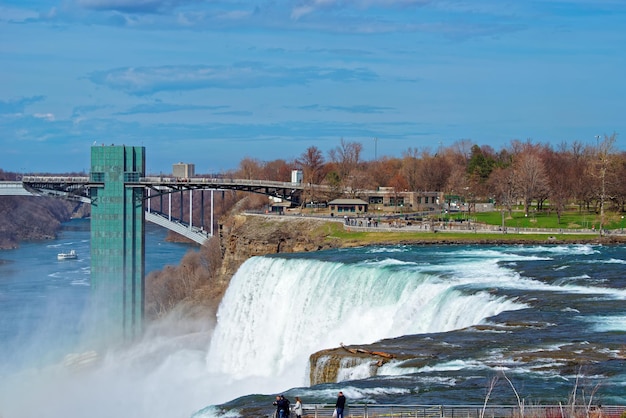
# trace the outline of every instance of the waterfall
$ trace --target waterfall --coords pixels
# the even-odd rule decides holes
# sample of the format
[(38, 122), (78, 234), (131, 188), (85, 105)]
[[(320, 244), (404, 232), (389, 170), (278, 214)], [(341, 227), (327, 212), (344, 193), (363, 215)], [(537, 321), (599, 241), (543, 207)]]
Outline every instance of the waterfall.
[(309, 355), (316, 351), (345, 344), (365, 344), (388, 338), (411, 334), (449, 331), (479, 323), (486, 318), (506, 310), (521, 309), (524, 305), (481, 291), (460, 290), (459, 285), (467, 285), (467, 281), (425, 272), (413, 263), (396, 261), (347, 263), (302, 258), (264, 257), (252, 257), (242, 265), (231, 281), (218, 312), (218, 322), (207, 355), (207, 366), (210, 372), (224, 375), (234, 379), (257, 377), (281, 378), (287, 386), (307, 385), (306, 373)]

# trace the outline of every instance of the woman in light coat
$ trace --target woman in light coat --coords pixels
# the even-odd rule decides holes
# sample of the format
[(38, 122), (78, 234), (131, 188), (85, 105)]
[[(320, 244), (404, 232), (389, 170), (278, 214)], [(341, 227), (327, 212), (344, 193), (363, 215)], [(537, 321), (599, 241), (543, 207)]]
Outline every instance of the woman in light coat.
[(295, 412), (296, 418), (300, 418), (302, 417), (303, 409), (302, 405), (301, 400), (299, 397), (295, 397), (296, 402), (293, 409), (294, 414)]

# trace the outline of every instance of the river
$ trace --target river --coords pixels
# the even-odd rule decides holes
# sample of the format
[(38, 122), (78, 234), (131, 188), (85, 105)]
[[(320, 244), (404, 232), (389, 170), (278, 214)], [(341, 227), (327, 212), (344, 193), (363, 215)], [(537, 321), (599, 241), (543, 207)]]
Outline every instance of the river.
[[(482, 404), (491, 379), (500, 378), (489, 399), (494, 403), (517, 404), (512, 386), (527, 404), (567, 402), (574, 389), (578, 397), (604, 404), (626, 404), (626, 303), (626, 247), (590, 245), (475, 246), (383, 246), (254, 257), (244, 263), (233, 278), (221, 306), (217, 325), (186, 320), (176, 312), (147, 329), (146, 337), (132, 346), (97, 354), (97, 359), (79, 367), (67, 359), (80, 351), (81, 322), (89, 292), (89, 231), (85, 220), (68, 223), (57, 241), (26, 243), (18, 249), (0, 253), (0, 331), (2, 338), (0, 373), (0, 417), (30, 417), (45, 408), (47, 417), (200, 417), (265, 415), (271, 413), (273, 396), (279, 392), (302, 397), (305, 403), (329, 403), (341, 389), (351, 403)], [(309, 387), (309, 354), (342, 343), (392, 353), (396, 358), (376, 368), (372, 359), (342, 363), (336, 382)], [(165, 231), (148, 227), (147, 271), (178, 262), (189, 246), (164, 242)], [(79, 253), (78, 261), (57, 262), (55, 253), (71, 248)], [(317, 367), (329, 359), (320, 358)]]

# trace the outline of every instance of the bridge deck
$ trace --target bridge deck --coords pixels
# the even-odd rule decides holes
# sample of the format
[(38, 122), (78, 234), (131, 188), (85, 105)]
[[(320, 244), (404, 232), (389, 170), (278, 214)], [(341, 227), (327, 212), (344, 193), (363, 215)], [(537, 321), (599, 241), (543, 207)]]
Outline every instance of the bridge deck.
[[(271, 196), (299, 204), (302, 192), (306, 189), (321, 192), (330, 192), (329, 186), (264, 180), (196, 177), (190, 178), (160, 177), (140, 177), (135, 180), (124, 182), (129, 186), (141, 187), (155, 191), (150, 197), (171, 193), (178, 191), (201, 189), (226, 190), (232, 190), (256, 193)], [(21, 181), (25, 189), (38, 191), (53, 190), (88, 197), (88, 191), (90, 187), (102, 186), (101, 182), (92, 181), (89, 177), (81, 176), (76, 177), (68, 176), (24, 176)], [(20, 183), (18, 182), (5, 182), (9, 183)]]
[[(155, 211), (150, 211), (148, 207), (144, 215), (146, 220), (182, 235), (201, 245), (205, 243), (211, 236), (210, 232), (198, 227), (190, 226), (186, 223), (172, 219)], [(76, 195), (69, 192), (52, 189), (48, 189), (44, 190), (28, 186), (25, 189), (23, 181), (16, 181), (12, 182), (0, 182), (0, 196), (44, 196), (66, 198), (79, 200), (85, 203), (92, 203), (88, 197), (81, 195)], [(89, 184), (86, 177), (80, 178), (55, 178), (50, 180), (50, 184), (62, 184), (85, 185)]]

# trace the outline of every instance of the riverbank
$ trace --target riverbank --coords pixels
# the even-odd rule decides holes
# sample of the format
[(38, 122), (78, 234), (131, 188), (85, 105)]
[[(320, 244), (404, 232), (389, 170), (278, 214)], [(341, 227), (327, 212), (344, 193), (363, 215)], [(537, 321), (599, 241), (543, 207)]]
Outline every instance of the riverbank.
[[(263, 223), (275, 223), (280, 224), (287, 222), (291, 224), (296, 235), (307, 234), (307, 229), (298, 228), (298, 224), (306, 220), (317, 225), (315, 236), (319, 237), (319, 230), (326, 230), (324, 242), (331, 247), (350, 247), (366, 245), (419, 245), (434, 244), (438, 245), (469, 244), (487, 244), (491, 245), (510, 244), (619, 244), (626, 243), (626, 234), (615, 232), (602, 235), (594, 231), (582, 232), (578, 230), (556, 229), (534, 229), (516, 228), (503, 231), (491, 225), (474, 224), (470, 227), (445, 224), (426, 223), (398, 226), (365, 226), (361, 223), (353, 224), (342, 219), (327, 217), (316, 217), (292, 215), (280, 215), (245, 213), (248, 222), (252, 225), (256, 223), (253, 219), (258, 218), (264, 219)], [(248, 228), (251, 233), (255, 228)]]
[(88, 205), (66, 200), (48, 197), (2, 196), (0, 200), (0, 250), (5, 250), (17, 248), (21, 242), (47, 240), (55, 239), (63, 223), (73, 218), (81, 218), (88, 215)]

